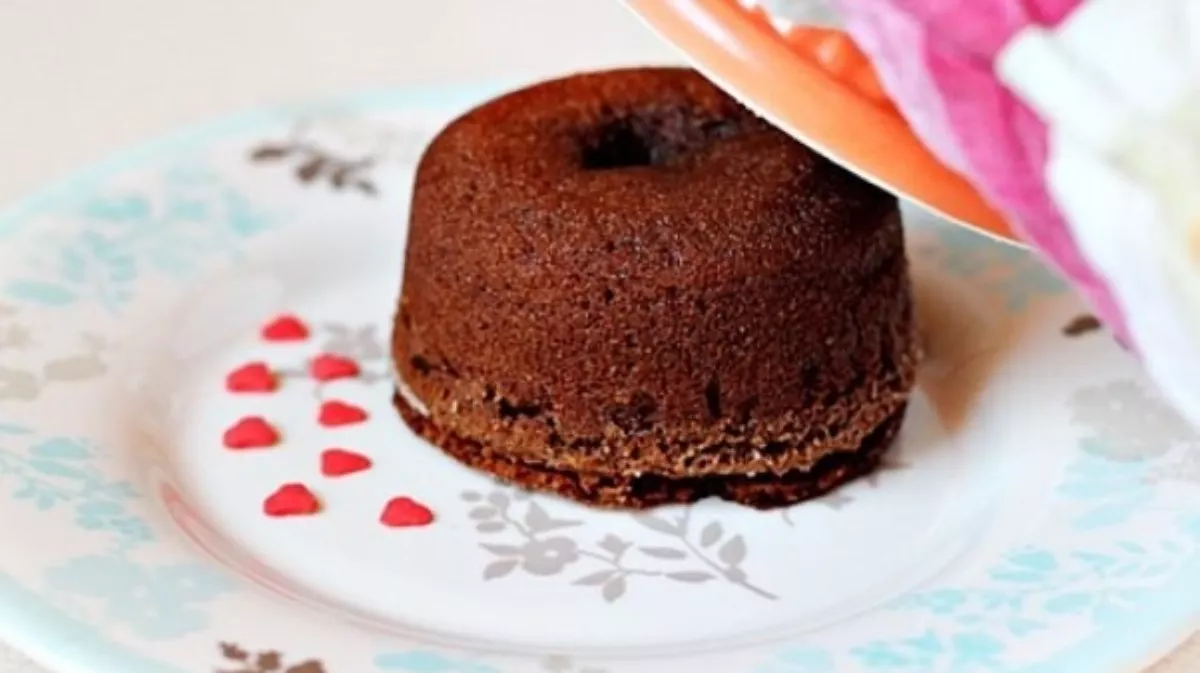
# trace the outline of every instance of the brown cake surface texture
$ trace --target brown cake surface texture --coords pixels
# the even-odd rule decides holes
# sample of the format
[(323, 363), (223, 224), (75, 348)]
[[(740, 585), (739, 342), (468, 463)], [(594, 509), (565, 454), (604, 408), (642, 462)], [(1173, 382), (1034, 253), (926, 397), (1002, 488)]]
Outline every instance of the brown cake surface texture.
[(900, 428), (914, 381), (917, 355), (910, 282), (897, 200), (829, 162), (754, 115), (694, 71), (676, 68), (641, 68), (582, 74), (545, 82), (497, 98), (452, 121), (428, 146), (417, 168), (393, 349), (400, 390), (396, 406), (411, 427), (461, 462), (526, 487), (605, 507), (636, 508), (716, 496), (758, 507), (786, 505), (819, 495), (873, 469)]

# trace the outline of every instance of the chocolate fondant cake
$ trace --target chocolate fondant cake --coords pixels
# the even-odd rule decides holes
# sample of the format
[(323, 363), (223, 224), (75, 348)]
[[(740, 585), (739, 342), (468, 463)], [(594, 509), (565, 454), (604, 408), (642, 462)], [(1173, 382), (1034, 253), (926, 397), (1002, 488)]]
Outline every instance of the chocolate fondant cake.
[(656, 67), (592, 73), (547, 82), (495, 99), (450, 123), (427, 148), (416, 174), (402, 292), (394, 336), (398, 409), (410, 426), (458, 460), (517, 484), (608, 507), (638, 508), (715, 496), (762, 508), (812, 498), (874, 468), (899, 429), (914, 379), (916, 344), (907, 264), (897, 200), (817, 155), (751, 113), (692, 70)]

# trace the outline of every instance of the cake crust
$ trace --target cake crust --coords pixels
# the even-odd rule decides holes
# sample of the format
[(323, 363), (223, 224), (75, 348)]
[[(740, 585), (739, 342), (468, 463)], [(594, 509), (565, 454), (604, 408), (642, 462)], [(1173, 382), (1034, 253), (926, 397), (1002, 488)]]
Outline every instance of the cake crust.
[(826, 454), (808, 469), (788, 471), (780, 475), (769, 473), (700, 476), (679, 478), (650, 473), (631, 475), (577, 471), (528, 462), (494, 452), (479, 443), (448, 431), (413, 407), (402, 395), (396, 395), (393, 402), (401, 416), (413, 431), (466, 466), (484, 471), (522, 488), (551, 493), (592, 506), (609, 509), (642, 509), (671, 504), (685, 504), (712, 496), (758, 509), (771, 509), (817, 498), (858, 477), (871, 473), (876, 469), (901, 428), (905, 409), (898, 410), (875, 429), (857, 450)]

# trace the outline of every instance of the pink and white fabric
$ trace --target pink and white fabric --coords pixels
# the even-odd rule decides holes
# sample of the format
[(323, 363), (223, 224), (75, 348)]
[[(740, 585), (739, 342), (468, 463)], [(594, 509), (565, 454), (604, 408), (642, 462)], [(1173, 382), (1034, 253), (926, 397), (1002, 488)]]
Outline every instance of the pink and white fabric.
[(968, 178), (1012, 219), (1022, 236), (1063, 272), (1081, 291), (1120, 339), (1137, 350), (1166, 394), (1195, 422), (1200, 424), (1200, 3), (1182, 0), (836, 0), (844, 25), (873, 62), (882, 82), (919, 135), (940, 158)]

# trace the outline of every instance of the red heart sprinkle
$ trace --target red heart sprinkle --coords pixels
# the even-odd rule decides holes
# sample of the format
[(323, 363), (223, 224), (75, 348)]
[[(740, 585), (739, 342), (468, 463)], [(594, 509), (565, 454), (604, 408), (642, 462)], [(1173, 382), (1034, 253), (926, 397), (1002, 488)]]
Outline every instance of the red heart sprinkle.
[(223, 439), (224, 446), (231, 449), (265, 448), (273, 446), (279, 442), (280, 436), (276, 429), (261, 417), (251, 416), (242, 419), (224, 432)]
[(314, 358), (310, 364), (310, 375), (318, 381), (329, 381), (342, 378), (351, 378), (360, 375), (360, 369), (356, 361), (350, 358), (334, 354), (325, 353)]
[(323, 475), (333, 477), (346, 475), (366, 470), (372, 466), (372, 461), (367, 457), (359, 453), (343, 449), (326, 449), (321, 455), (321, 471)]
[(275, 375), (265, 363), (259, 362), (253, 362), (242, 366), (229, 374), (226, 379), (226, 389), (231, 392), (273, 392), (277, 386), (277, 380)]
[(359, 407), (345, 402), (333, 400), (324, 402), (321, 406), (318, 421), (322, 426), (333, 427), (347, 425), (365, 421), (368, 417), (366, 411)]
[(279, 517), (314, 514), (320, 511), (321, 505), (318, 499), (308, 487), (299, 483), (289, 483), (282, 486), (264, 500), (263, 507), (264, 514), (274, 517)]
[(390, 500), (386, 505), (380, 517), (380, 522), (389, 527), (413, 527), (429, 525), (434, 519), (434, 513), (425, 506), (408, 497), (398, 497)]
[(268, 341), (294, 341), (306, 339), (309, 335), (308, 327), (297, 317), (290, 315), (281, 315), (263, 327), (261, 336)]

